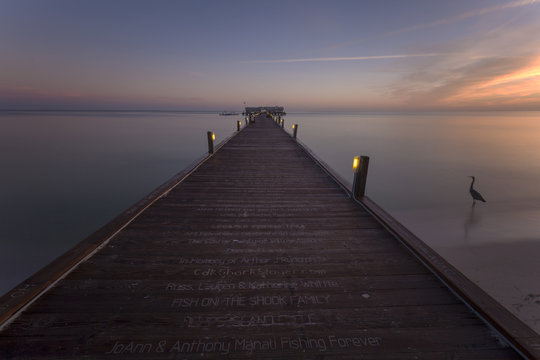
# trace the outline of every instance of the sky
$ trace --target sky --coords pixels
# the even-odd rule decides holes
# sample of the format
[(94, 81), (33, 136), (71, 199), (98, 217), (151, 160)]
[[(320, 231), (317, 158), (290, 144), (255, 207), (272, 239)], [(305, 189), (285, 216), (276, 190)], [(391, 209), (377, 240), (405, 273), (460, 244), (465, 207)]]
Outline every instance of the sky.
[(379, 110), (540, 110), (540, 0), (273, 0), (177, 0), (173, 1), (103, 0), (0, 0), (0, 109), (104, 109), (127, 110), (240, 110), (243, 106), (282, 105), (288, 110), (344, 111)]

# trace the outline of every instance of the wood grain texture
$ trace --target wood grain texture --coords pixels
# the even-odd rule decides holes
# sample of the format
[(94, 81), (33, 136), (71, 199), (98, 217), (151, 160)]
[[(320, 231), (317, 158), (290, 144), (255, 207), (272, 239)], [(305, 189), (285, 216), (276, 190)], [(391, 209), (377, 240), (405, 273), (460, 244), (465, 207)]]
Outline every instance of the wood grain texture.
[(165, 195), (153, 199), (153, 203), (89, 259), (79, 265), (4, 328), (0, 335), (0, 359), (38, 359), (198, 359), (202, 358), (323, 359), (512, 359), (521, 357), (501, 339), (361, 206), (288, 135), (270, 119), (259, 117)]

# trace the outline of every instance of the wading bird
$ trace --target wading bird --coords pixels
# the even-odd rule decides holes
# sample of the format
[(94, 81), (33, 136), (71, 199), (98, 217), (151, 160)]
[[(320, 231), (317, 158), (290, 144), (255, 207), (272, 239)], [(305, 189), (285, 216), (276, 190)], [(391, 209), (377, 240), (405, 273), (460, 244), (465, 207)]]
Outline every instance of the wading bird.
[(475, 177), (473, 176), (468, 176), (472, 178), (472, 181), (470, 185), (470, 193), (473, 199), (473, 206), (475, 205), (476, 201), (476, 200), (484, 202), (486, 202), (486, 201), (479, 192), (476, 191), (473, 187), (473, 185), (475, 181)]

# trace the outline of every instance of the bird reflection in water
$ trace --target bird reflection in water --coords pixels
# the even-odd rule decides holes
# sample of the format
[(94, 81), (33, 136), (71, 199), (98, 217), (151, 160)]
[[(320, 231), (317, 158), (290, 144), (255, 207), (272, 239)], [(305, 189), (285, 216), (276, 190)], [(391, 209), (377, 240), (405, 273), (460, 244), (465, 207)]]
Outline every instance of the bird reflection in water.
[(470, 176), (472, 179), (469, 191), (473, 199), (473, 203), (472, 204), (470, 213), (464, 224), (465, 238), (466, 239), (468, 238), (469, 230), (476, 225), (481, 221), (481, 217), (475, 214), (475, 206), (477, 199), (478, 201), (487, 202), (480, 193), (473, 188), (473, 185), (475, 181), (475, 176)]
[(479, 201), (486, 202), (486, 201), (479, 192), (474, 189), (473, 186), (473, 185), (475, 181), (475, 177), (473, 176), (468, 176), (472, 178), (472, 180), (470, 186), (470, 193), (473, 199), (473, 201), (472, 206), (474, 207), (476, 203), (477, 199)]
[(469, 217), (465, 219), (464, 226), (464, 238), (468, 240), (469, 231), (481, 222), (481, 217), (479, 214), (475, 214), (475, 208), (473, 205), (470, 209)]

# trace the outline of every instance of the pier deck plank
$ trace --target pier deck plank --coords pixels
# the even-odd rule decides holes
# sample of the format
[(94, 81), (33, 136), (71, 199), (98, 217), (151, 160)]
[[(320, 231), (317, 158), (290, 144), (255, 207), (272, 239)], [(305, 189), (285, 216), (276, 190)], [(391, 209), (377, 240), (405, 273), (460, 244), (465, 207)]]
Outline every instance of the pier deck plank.
[(353, 200), (286, 134), (271, 120), (260, 117), (255, 123), (244, 129), (173, 189), (150, 206), (102, 248), (29, 306), (0, 332), (0, 358), (41, 359), (73, 358), (78, 359), (198, 359), (202, 358), (325, 359), (506, 359), (521, 358), (445, 286), (377, 221)]

